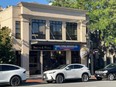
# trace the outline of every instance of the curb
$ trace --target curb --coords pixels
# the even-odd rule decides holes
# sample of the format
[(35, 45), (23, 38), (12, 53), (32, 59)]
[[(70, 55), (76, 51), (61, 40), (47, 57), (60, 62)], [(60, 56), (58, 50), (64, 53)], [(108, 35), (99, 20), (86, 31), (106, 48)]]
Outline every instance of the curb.
[(93, 75), (92, 74), (90, 79), (92, 79), (96, 80), (96, 77)]

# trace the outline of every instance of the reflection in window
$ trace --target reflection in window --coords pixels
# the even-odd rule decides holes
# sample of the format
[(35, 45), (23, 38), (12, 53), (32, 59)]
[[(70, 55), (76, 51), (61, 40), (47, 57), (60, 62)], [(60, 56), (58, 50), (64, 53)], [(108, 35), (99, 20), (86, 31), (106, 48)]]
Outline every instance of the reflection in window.
[(77, 23), (66, 22), (66, 40), (77, 40)]
[(50, 39), (59, 40), (63, 39), (62, 38), (62, 22), (60, 21), (50, 21)]
[(46, 21), (45, 20), (41, 20), (33, 19), (32, 22), (32, 39), (45, 39), (46, 32), (45, 34), (46, 30), (46, 26), (45, 28), (46, 24)]

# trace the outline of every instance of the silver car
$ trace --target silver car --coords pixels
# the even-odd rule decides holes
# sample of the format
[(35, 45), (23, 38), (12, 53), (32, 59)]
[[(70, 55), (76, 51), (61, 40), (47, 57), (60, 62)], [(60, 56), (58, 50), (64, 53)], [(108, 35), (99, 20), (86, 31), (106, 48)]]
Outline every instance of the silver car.
[(49, 83), (55, 81), (57, 83), (61, 83), (68, 79), (80, 79), (85, 82), (88, 81), (90, 76), (91, 76), (90, 71), (85, 65), (81, 64), (68, 64), (66, 65), (62, 65), (55, 69), (46, 71), (43, 73), (43, 79)]

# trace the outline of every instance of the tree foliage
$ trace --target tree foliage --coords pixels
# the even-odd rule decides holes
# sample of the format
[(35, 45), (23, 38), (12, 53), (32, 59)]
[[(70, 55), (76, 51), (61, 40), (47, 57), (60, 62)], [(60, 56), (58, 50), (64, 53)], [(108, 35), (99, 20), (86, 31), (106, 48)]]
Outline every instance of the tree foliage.
[(88, 28), (92, 31), (96, 30), (100, 30), (101, 32), (101, 38), (104, 37), (104, 40), (108, 46), (110, 42), (111, 43), (115, 45), (116, 43), (116, 5), (115, 0), (48, 0), (48, 1), (53, 3), (51, 4), (55, 6), (68, 7), (78, 9), (87, 10), (88, 12), (87, 14), (89, 18), (89, 23)]
[(4, 28), (0, 29), (0, 63), (14, 63), (15, 62), (15, 58), (14, 53), (12, 49), (12, 45), (11, 38), (9, 35), (10, 35), (10, 29), (7, 27), (2, 27)]

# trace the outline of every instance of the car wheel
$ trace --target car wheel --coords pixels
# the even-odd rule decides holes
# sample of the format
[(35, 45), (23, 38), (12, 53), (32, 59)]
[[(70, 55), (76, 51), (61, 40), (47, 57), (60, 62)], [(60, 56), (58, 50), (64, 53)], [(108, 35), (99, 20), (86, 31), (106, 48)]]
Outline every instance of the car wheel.
[(114, 78), (115, 78), (113, 74), (109, 74), (108, 76), (108, 80), (114, 80)]
[(19, 76), (13, 76), (10, 81), (10, 85), (13, 86), (17, 86), (21, 84), (21, 80)]
[(82, 77), (82, 82), (86, 82), (90, 79), (89, 78), (88, 74), (83, 74)]
[(64, 78), (63, 75), (57, 75), (56, 79), (56, 83), (63, 83), (64, 82)]

